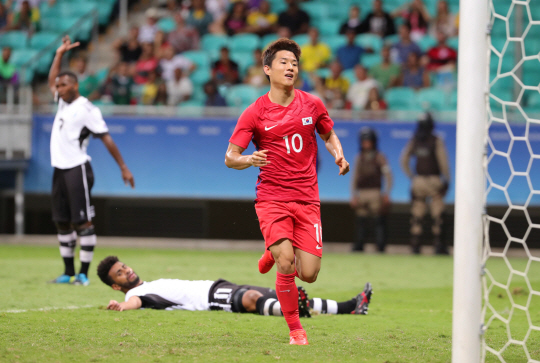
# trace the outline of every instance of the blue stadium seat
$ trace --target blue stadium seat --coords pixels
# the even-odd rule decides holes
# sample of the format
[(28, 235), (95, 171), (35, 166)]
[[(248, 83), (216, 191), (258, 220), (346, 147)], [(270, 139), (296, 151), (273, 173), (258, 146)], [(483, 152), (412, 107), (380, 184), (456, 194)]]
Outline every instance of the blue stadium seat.
[(313, 24), (320, 19), (326, 18), (329, 13), (329, 6), (325, 3), (314, 1), (308, 2), (302, 2), (300, 6), (304, 11), (308, 13)]
[(350, 85), (356, 82), (357, 80), (354, 68), (352, 69), (345, 70), (342, 72), (342, 76), (348, 80)]
[(231, 52), (240, 51), (252, 51), (255, 49), (260, 48), (260, 39), (257, 35), (253, 34), (238, 34), (230, 37), (229, 42), (229, 47)]
[(375, 53), (379, 53), (383, 46), (383, 40), (378, 36), (374, 34), (361, 34), (357, 36), (356, 35), (355, 42), (356, 44), (364, 48), (372, 48)]
[(416, 100), (419, 104), (422, 109), (427, 110), (438, 111), (444, 109), (445, 107), (447, 97), (445, 93), (439, 89), (433, 88), (425, 88), (418, 91)]
[(301, 46), (305, 45), (305, 44), (309, 43), (309, 36), (306, 34), (300, 34), (293, 36), (291, 39), (293, 40)]
[[(39, 51), (31, 49), (17, 49), (13, 51), (10, 59), (10, 63), (14, 65), (17, 69), (19, 73), (20, 80), (24, 83), (31, 83), (34, 77), (36, 63), (30, 63), (34, 58), (39, 52)], [(24, 71), (20, 68), (26, 65)]]
[(173, 18), (169, 17), (165, 17), (165, 18), (160, 19), (157, 24), (158, 28), (164, 32), (169, 33), (176, 29), (176, 24)]
[(315, 73), (317, 74), (317, 76), (324, 79), (330, 77), (331, 73), (330, 69), (328, 68), (318, 68)]
[(398, 42), (399, 40), (399, 35), (397, 34), (393, 34), (395, 35), (390, 35), (384, 38), (383, 39), (383, 43), (386, 45), (392, 45)]
[(342, 35), (327, 35), (325, 36), (321, 36), (320, 40), (329, 46), (331, 50), (334, 55), (340, 47), (344, 46), (347, 42), (346, 37)]
[(416, 95), (414, 90), (410, 88), (404, 87), (397, 87), (395, 88), (391, 88), (386, 91), (384, 97), (387, 102), (388, 106), (390, 110), (408, 110), (417, 109), (418, 107), (415, 101)]
[(530, 94), (528, 98), (527, 99), (527, 105), (526, 110), (540, 111), (540, 94), (539, 92), (535, 92), (535, 93)]
[(238, 64), (239, 68), (240, 77), (243, 78), (245, 75), (249, 67), (254, 64), (253, 54), (254, 53), (250, 51), (244, 52), (239, 51), (241, 52), (235, 51), (237, 52), (231, 52), (230, 57), (232, 60)]
[(457, 37), (452, 37), (447, 40), (447, 42), (448, 46), (452, 48), (457, 51), (459, 48), (459, 37), (455, 36)]
[(321, 20), (317, 22), (315, 26), (318, 28), (320, 35), (324, 36), (325, 35), (329, 36), (334, 35), (338, 35), (341, 24), (341, 21), (336, 19), (321, 19)]
[(271, 12), (278, 14), (286, 10), (287, 8), (287, 4), (285, 0), (269, 0), (270, 4)]
[(73, 41), (74, 40), (78, 39), (79, 30), (75, 29), (71, 29), (78, 21), (80, 19), (74, 18), (42, 17), (40, 21), (41, 30), (44, 31), (53, 32), (64, 33), (70, 30), (69, 34)]
[(229, 39), (226, 35), (206, 34), (201, 38), (201, 49), (204, 49), (206, 51), (218, 51), (223, 47), (228, 47), (229, 43)]
[(421, 48), (422, 52), (427, 52), (430, 48), (434, 47), (437, 43), (436, 39), (428, 35), (424, 35), (417, 43), (417, 45)]
[(210, 68), (197, 68), (194, 72), (190, 74), (190, 78), (196, 88), (198, 87), (202, 87), (202, 85), (209, 81), (211, 77), (211, 72)]
[(382, 62), (382, 58), (380, 54), (363, 53), (361, 60), (361, 64), (368, 69)]
[(48, 50), (38, 61), (37, 68), (37, 72), (41, 74), (47, 74), (49, 70), (51, 64), (57, 47), (61, 42), (61, 34), (53, 32), (40, 32), (33, 34), (30, 40), (30, 48), (40, 51), (47, 48)]
[(200, 50), (193, 50), (191, 51), (186, 51), (182, 53), (182, 57), (183, 56), (189, 59), (195, 64), (197, 65), (197, 68), (206, 68), (210, 67), (210, 58), (208, 54), (204, 51)]
[(447, 105), (445, 109), (447, 109), (457, 111), (457, 90), (455, 90), (449, 94), (447, 98)]
[(8, 31), (0, 35), (0, 48), (7, 47), (14, 49), (22, 49), (26, 48), (27, 44), (28, 44), (27, 33), (22, 31)]
[(262, 37), (261, 38), (261, 48), (264, 49), (272, 42), (278, 39), (278, 35), (274, 33), (270, 33), (272, 34), (268, 34)]
[(259, 97), (260, 92), (255, 87), (248, 85), (241, 84), (239, 85), (235, 85), (230, 87), (226, 95), (226, 99), (229, 106), (237, 107), (241, 107), (243, 108), (252, 103)]

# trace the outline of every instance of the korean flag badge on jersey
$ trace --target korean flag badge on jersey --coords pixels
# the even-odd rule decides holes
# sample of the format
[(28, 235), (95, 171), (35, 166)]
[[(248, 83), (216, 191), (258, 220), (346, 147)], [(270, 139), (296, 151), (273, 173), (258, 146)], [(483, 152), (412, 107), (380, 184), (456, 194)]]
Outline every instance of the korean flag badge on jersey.
[(302, 121), (303, 125), (309, 125), (313, 124), (312, 117), (305, 117), (307, 118), (302, 118)]

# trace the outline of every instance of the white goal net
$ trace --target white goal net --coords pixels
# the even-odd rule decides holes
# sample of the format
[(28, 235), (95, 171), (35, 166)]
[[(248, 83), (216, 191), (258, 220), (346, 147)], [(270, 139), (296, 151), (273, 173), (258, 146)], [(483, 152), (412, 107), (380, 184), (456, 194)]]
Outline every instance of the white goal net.
[(540, 199), (540, 0), (519, 1), (515, 0), (489, 0), (490, 19), (489, 40), (489, 86), (486, 155), (484, 168), (487, 186), (485, 197), (487, 204), (484, 220), (483, 272), (482, 347), (482, 362), (540, 362), (540, 219), (539, 215)]

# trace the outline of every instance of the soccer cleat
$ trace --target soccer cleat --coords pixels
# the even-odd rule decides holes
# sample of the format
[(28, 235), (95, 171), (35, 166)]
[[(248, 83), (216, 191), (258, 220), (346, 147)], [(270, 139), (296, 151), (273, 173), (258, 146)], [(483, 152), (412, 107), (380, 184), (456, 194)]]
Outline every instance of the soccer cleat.
[(368, 313), (368, 308), (370, 301), (373, 292), (371, 283), (367, 282), (363, 291), (359, 294), (358, 294), (356, 298), (357, 302), (356, 307), (352, 314), (367, 315)]
[(301, 318), (304, 317), (311, 318), (309, 302), (308, 294), (304, 288), (300, 286), (297, 287), (299, 296), (298, 301), (299, 311), (299, 315)]
[(79, 285), (88, 286), (89, 284), (89, 280), (86, 274), (80, 273), (79, 274), (75, 276), (75, 280), (73, 282), (74, 285)]
[(50, 281), (49, 282), (49, 283), (58, 284), (68, 284), (72, 283), (75, 277), (64, 274), (63, 274), (58, 277)]
[(306, 332), (303, 328), (299, 330), (295, 330), (291, 332), (290, 333), (290, 345), (309, 345)]
[(265, 252), (259, 260), (258, 263), (259, 270), (261, 274), (265, 274), (270, 271), (275, 263), (275, 261), (270, 251), (266, 250)]

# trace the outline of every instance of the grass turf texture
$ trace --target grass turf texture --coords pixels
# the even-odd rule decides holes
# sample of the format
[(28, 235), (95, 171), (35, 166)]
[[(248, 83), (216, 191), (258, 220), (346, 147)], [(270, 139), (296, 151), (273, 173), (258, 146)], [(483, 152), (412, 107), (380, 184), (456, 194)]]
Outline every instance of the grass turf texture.
[[(368, 316), (340, 315), (321, 315), (302, 320), (311, 346), (288, 346), (288, 328), (283, 318), (221, 312), (158, 311), (150, 310), (118, 312), (103, 310), (110, 299), (122, 301), (123, 295), (102, 284), (95, 272), (96, 265), (105, 256), (113, 254), (130, 266), (146, 281), (160, 278), (211, 279), (224, 278), (236, 283), (274, 286), (275, 270), (266, 275), (259, 275), (256, 265), (260, 254), (249, 252), (231, 252), (97, 248), (91, 269), (89, 287), (45, 284), (61, 272), (61, 260), (56, 247), (0, 246), (0, 283), (3, 289), (0, 304), (0, 361), (118, 362), (163, 361), (274, 361), (333, 362), (337, 361), (372, 362), (450, 362), (451, 355), (452, 259), (447, 257), (344, 254), (325, 254), (319, 280), (313, 285), (304, 284), (310, 296), (343, 300), (349, 299), (361, 291), (366, 281), (372, 281), (375, 290)], [(507, 342), (506, 330), (502, 327), (494, 330), (488, 338), (494, 342)], [(515, 349), (506, 354), (507, 362), (521, 362), (522, 350)], [(528, 345), (533, 358), (540, 359), (540, 343), (538, 339)], [(516, 300), (527, 300), (522, 288), (516, 286)], [(491, 269), (504, 273), (506, 266), (502, 263), (494, 263)], [(540, 320), (539, 308), (530, 312), (533, 320)], [(539, 274), (531, 282), (536, 290), (540, 282)], [(510, 308), (502, 303), (496, 307), (504, 312)], [(8, 310), (27, 310), (17, 314)], [(50, 307), (59, 308), (51, 310), (36, 310)], [(68, 310), (69, 306), (82, 308)], [(520, 263), (524, 260), (511, 260)]]

